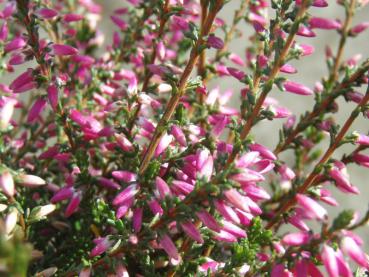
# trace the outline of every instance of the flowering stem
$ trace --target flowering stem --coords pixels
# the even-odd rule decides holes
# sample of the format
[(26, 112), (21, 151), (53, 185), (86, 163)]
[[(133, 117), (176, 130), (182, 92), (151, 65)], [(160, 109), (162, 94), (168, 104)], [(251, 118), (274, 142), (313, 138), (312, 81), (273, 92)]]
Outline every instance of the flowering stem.
[(168, 103), (166, 109), (155, 130), (152, 139), (146, 152), (142, 160), (141, 165), (139, 170), (139, 174), (143, 174), (147, 167), (154, 154), (155, 150), (158, 145), (161, 138), (165, 130), (166, 125), (172, 116), (181, 98), (185, 92), (187, 81), (195, 65), (198, 60), (200, 53), (199, 49), (203, 45), (204, 41), (204, 37), (208, 35), (209, 33), (216, 15), (219, 11), (223, 4), (223, 0), (217, 0), (214, 9), (209, 12), (200, 37), (196, 42), (194, 46), (191, 51), (189, 60), (179, 81), (178, 84), (177, 92), (173, 94)]
[[(266, 272), (270, 270), (275, 264), (280, 263), (287, 260), (292, 257), (292, 256), (303, 252), (304, 251), (308, 251), (312, 253), (314, 252), (321, 243), (325, 241), (330, 240), (335, 237), (335, 232), (330, 232), (329, 229), (327, 230), (323, 226), (322, 234), (319, 238), (313, 239), (311, 240), (309, 244), (296, 247), (292, 247), (291, 245), (281, 257), (275, 256), (275, 258), (270, 259), (262, 268), (258, 269), (258, 273)], [(251, 269), (245, 276), (245, 277), (249, 277), (253, 276), (254, 273)]]
[[(245, 124), (242, 129), (240, 137), (241, 141), (246, 139), (255, 121), (259, 114), (263, 104), (268, 94), (271, 90), (274, 82), (274, 80), (279, 72), (280, 68), (288, 54), (289, 50), (292, 45), (300, 23), (303, 18), (308, 7), (307, 5), (308, 1), (303, 1), (296, 17), (294, 24), (283, 48), (280, 53), (277, 60), (275, 61), (269, 78), (266, 80), (265, 85), (255, 105), (251, 114), (248, 118)], [(227, 168), (230, 166), (237, 156), (237, 152), (232, 152), (227, 161), (225, 168)]]
[(237, 25), (244, 15), (250, 1), (251, 0), (242, 0), (241, 3), (240, 7), (235, 11), (231, 27), (230, 28), (225, 34), (224, 41), (224, 47), (221, 49), (217, 50), (216, 55), (214, 60), (217, 62), (218, 61), (219, 61), (227, 50), (229, 44), (233, 37), (234, 32), (235, 33)]
[[(169, 11), (169, 5), (170, 1), (166, 0), (163, 6), (162, 16), (161, 14), (159, 29), (157, 35), (157, 39), (153, 42), (152, 51), (149, 64), (154, 64), (156, 59), (157, 54), (156, 53), (157, 44), (157, 40), (160, 40), (164, 34), (165, 26), (169, 18), (167, 14)], [(141, 109), (142, 105), (139, 101), (138, 101), (136, 109), (132, 117), (126, 126), (130, 133), (136, 121)], [(143, 83), (141, 91), (145, 93), (149, 85), (149, 82), (152, 76), (151, 72), (146, 68), (145, 70), (145, 74)]]
[[(201, 78), (203, 81), (203, 85), (205, 85), (207, 80), (205, 79), (206, 77), (206, 50), (204, 49), (200, 54), (198, 65), (198, 74)], [(201, 7), (201, 33), (203, 29), (206, 21), (208, 11), (207, 7), (208, 1), (204, 0), (202, 0), (200, 1)], [(201, 106), (204, 103), (205, 97), (202, 93), (200, 94), (199, 95), (199, 100)]]
[[(363, 98), (357, 106), (353, 111), (337, 135), (333, 142), (328, 149), (301, 186), (296, 190), (295, 194), (302, 194), (306, 192), (311, 186), (319, 176), (319, 174), (324, 164), (327, 162), (334, 152), (339, 146), (342, 140), (351, 126), (352, 124), (359, 114), (362, 108), (368, 103), (369, 99), (369, 85), (367, 91)], [(295, 197), (291, 197), (288, 201), (283, 204), (276, 212), (276, 213), (266, 227), (267, 229), (271, 229), (280, 219), (281, 215), (289, 210), (296, 202)]]
[(339, 96), (339, 92), (348, 87), (356, 82), (366, 73), (369, 68), (369, 60), (365, 61), (361, 67), (345, 81), (345, 80), (335, 89), (329, 94), (326, 99), (322, 101), (322, 103), (314, 108), (309, 114), (305, 115), (295, 128), (287, 137), (284, 141), (278, 144), (274, 151), (275, 154), (278, 154), (286, 149), (293, 141), (297, 135), (308, 127), (308, 123), (312, 121), (314, 118), (318, 117), (321, 113), (326, 111), (329, 106), (331, 105), (335, 98)]

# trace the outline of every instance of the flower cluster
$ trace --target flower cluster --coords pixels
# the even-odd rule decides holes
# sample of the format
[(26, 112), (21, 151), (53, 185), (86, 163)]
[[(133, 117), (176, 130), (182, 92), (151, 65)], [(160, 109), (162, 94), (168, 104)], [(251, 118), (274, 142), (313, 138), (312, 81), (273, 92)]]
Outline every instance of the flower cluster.
[[(52, 1), (8, 0), (0, 11), (0, 74), (13, 80), (0, 82), (0, 271), (8, 276), (322, 276), (363, 276), (369, 269), (369, 259), (356, 229), (366, 225), (369, 215), (342, 209), (331, 193), (337, 189), (348, 195), (359, 194), (365, 184), (351, 184), (347, 165), (353, 163), (364, 168), (369, 168), (369, 136), (366, 130), (353, 131), (351, 126), (358, 117), (369, 117), (369, 62), (358, 55), (344, 60), (345, 48), (369, 27), (369, 21), (352, 24), (356, 12), (361, 9), (368, 11), (369, 0), (327, 0), (233, 0), (240, 5), (230, 22), (220, 17), (229, 4), (226, 0), (128, 0), (107, 19), (102, 18), (103, 7), (92, 0)], [(316, 51), (313, 46), (303, 43), (302, 39), (324, 38), (325, 32), (336, 32), (339, 39), (337, 52), (328, 46), (325, 55), (329, 73), (312, 88), (294, 80), (299, 65)], [(274, 131), (276, 149), (270, 149), (255, 139), (252, 132), (258, 123), (267, 120), (283, 120), (283, 128)], [(299, 118), (272, 96), (291, 92), (296, 99), (315, 98), (315, 105)], [(332, 116), (339, 108), (338, 99), (355, 106), (341, 127)], [(314, 16), (315, 11), (335, 4), (345, 12), (341, 19)], [(241, 35), (246, 24), (245, 55), (241, 56), (228, 50), (230, 42)], [(112, 38), (98, 30), (100, 20), (110, 20)], [(350, 153), (338, 158), (335, 150), (350, 143), (354, 147)], [(220, 81), (230, 88), (237, 84), (243, 86), (240, 91), (219, 88)], [(334, 207), (340, 213), (333, 219), (325, 205)], [(281, 153), (290, 150), (295, 159), (285, 159)]]

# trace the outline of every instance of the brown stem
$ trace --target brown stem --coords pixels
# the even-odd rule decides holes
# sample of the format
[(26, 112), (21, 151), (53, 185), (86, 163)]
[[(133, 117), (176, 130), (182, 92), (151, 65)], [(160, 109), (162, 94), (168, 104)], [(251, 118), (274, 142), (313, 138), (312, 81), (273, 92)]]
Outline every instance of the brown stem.
[(214, 8), (210, 11), (205, 23), (200, 38), (196, 42), (194, 46), (191, 51), (189, 60), (180, 79), (178, 84), (177, 91), (171, 98), (168, 103), (165, 111), (154, 132), (154, 134), (147, 150), (142, 160), (141, 165), (139, 170), (139, 174), (143, 174), (147, 167), (154, 154), (155, 150), (158, 145), (161, 138), (164, 133), (166, 125), (173, 114), (182, 96), (184, 95), (187, 82), (190, 75), (198, 59), (200, 54), (199, 49), (204, 43), (203, 37), (208, 35), (216, 15), (221, 8), (223, 4), (223, 0), (217, 0)]
[[(206, 67), (205, 69), (206, 63), (206, 50), (203, 50), (200, 54), (198, 65), (198, 75), (201, 76), (201, 77), (203, 81), (203, 85), (205, 85), (207, 80), (205, 79), (206, 75)], [(208, 12), (207, 5), (207, 0), (202, 0), (200, 1), (201, 5), (201, 32), (203, 32), (204, 27), (206, 20)], [(199, 93), (199, 102), (201, 106), (203, 104), (205, 100), (205, 96), (201, 93), (200, 95)]]
[[(348, 118), (338, 134), (331, 145), (317, 164), (313, 170), (302, 185), (297, 189), (296, 193), (302, 194), (306, 192), (311, 186), (319, 176), (320, 171), (322, 166), (327, 162), (339, 145), (354, 121), (358, 115), (362, 107), (368, 103), (369, 99), (369, 85), (367, 91), (367, 92), (361, 101), (351, 114), (349, 118)], [(281, 215), (289, 210), (296, 202), (295, 197), (291, 197), (290, 199), (281, 206), (266, 227), (268, 229), (272, 228), (280, 219)]]

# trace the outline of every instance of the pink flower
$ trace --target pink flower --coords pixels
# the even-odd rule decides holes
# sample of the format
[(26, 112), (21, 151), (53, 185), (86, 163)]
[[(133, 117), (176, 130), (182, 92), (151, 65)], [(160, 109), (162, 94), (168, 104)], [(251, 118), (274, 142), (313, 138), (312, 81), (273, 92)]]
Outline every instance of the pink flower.
[(14, 93), (21, 93), (32, 89), (36, 87), (36, 82), (34, 82), (33, 75), (33, 70), (31, 69), (27, 69), (27, 71), (26, 71), (20, 75), (11, 83), (9, 87), (13, 92)]
[(369, 144), (369, 136), (362, 134), (360, 134), (355, 132), (352, 134), (356, 137), (355, 142), (356, 143), (360, 145), (368, 146)]
[(350, 33), (356, 35), (357, 35), (366, 30), (369, 26), (369, 22), (363, 22), (351, 28)]
[(302, 57), (303, 56), (307, 56), (313, 54), (315, 50), (313, 46), (306, 44), (298, 44), (297, 47), (301, 52)]
[(134, 147), (132, 143), (122, 134), (114, 134), (116, 141), (119, 146), (123, 151), (130, 152), (134, 150)]
[(159, 244), (164, 250), (172, 260), (179, 261), (180, 259), (180, 257), (177, 250), (175, 245), (171, 239), (167, 234), (166, 234), (162, 236), (159, 242)]
[(185, 221), (185, 222), (180, 223), (181, 227), (186, 234), (194, 240), (201, 244), (204, 242), (204, 241), (200, 233), (197, 228), (193, 223), (189, 221)]
[(157, 214), (161, 216), (164, 212), (158, 201), (154, 199), (152, 199), (152, 200), (148, 202), (149, 207), (153, 214), (156, 215), (157, 215)]
[(79, 14), (65, 14), (63, 17), (63, 21), (67, 23), (79, 21), (83, 19), (84, 17), (83, 15)]
[(242, 66), (246, 65), (245, 64), (241, 57), (234, 53), (232, 53), (229, 55), (229, 59), (234, 63), (237, 65)]
[(171, 192), (169, 187), (167, 183), (161, 178), (158, 176), (157, 176), (155, 181), (156, 187), (157, 191), (158, 190), (160, 197), (160, 199), (165, 199), (166, 196), (171, 196)]
[(197, 217), (201, 220), (204, 225), (210, 229), (216, 232), (220, 232), (220, 227), (218, 223), (211, 214), (206, 211), (201, 211), (196, 213)]
[(222, 49), (224, 47), (224, 43), (223, 40), (218, 37), (217, 37), (214, 35), (210, 35), (207, 40), (207, 43), (208, 47), (218, 49)]
[(116, 26), (122, 30), (126, 30), (128, 26), (126, 22), (122, 19), (117, 16), (114, 15), (110, 17), (112, 21)]
[(6, 235), (10, 235), (16, 226), (18, 218), (18, 211), (16, 208), (12, 208), (10, 212), (9, 212), (5, 218), (5, 233)]
[(222, 220), (222, 225), (221, 229), (226, 232), (238, 238), (243, 238), (247, 236), (246, 232), (241, 228), (234, 224), (228, 221), (224, 220)]
[(274, 265), (271, 272), (271, 277), (291, 277), (293, 276), (292, 273), (281, 264), (276, 264), (278, 265)]
[(357, 194), (359, 193), (359, 190), (354, 186), (350, 183), (349, 175), (348, 174), (346, 168), (343, 163), (336, 162), (334, 167), (328, 171), (331, 178), (335, 181), (338, 188), (345, 192), (347, 192)]
[(112, 172), (112, 176), (118, 180), (127, 183), (133, 182), (137, 180), (137, 175), (134, 173), (129, 171), (119, 170), (121, 171), (117, 170), (119, 171), (114, 171)]
[(185, 135), (184, 134), (181, 128), (176, 125), (172, 125), (170, 134), (173, 135), (176, 140), (181, 146), (186, 147), (187, 144)]
[(360, 266), (369, 269), (369, 263), (367, 258), (364, 252), (360, 249), (359, 245), (355, 242), (355, 240), (348, 236), (346, 236), (342, 239), (341, 243), (341, 247), (344, 252), (354, 261)]
[(18, 182), (23, 186), (30, 187), (35, 187), (39, 186), (46, 185), (46, 182), (38, 176), (32, 175), (22, 174), (24, 175), (19, 175), (17, 178)]
[(230, 75), (237, 79), (241, 81), (242, 80), (243, 80), (246, 75), (243, 71), (237, 69), (232, 67), (227, 67), (227, 70)]
[(173, 136), (166, 134), (164, 134), (160, 140), (160, 141), (156, 149), (155, 148), (155, 152), (154, 156), (157, 157), (165, 151), (168, 147), (172, 141), (173, 140)]
[(14, 54), (13, 54), (9, 60), (9, 65), (19, 65), (24, 63), (25, 61), (25, 56), (21, 53), (16, 53)]
[(122, 203), (121, 203), (116, 212), (116, 218), (119, 219), (126, 215), (129, 210), (132, 206), (134, 202), (134, 198), (132, 197), (127, 199)]
[(55, 111), (57, 107), (58, 103), (58, 90), (56, 86), (52, 84), (47, 88), (48, 98), (49, 102), (53, 110)]
[(69, 45), (63, 44), (54, 44), (51, 46), (53, 49), (53, 53), (58, 56), (63, 56), (74, 55), (78, 54), (78, 50), (75, 48)]
[(240, 224), (240, 220), (237, 214), (232, 208), (225, 204), (223, 200), (215, 200), (214, 203), (214, 205), (216, 209), (226, 220), (231, 221), (237, 224)]
[(108, 237), (103, 237), (105, 238), (99, 238), (94, 240), (96, 246), (91, 250), (90, 257), (94, 257), (102, 254), (108, 250), (112, 244)]
[(298, 31), (297, 34), (297, 35), (307, 37), (315, 37), (316, 35), (311, 29), (303, 25), (301, 26), (300, 26)]
[(165, 45), (164, 45), (163, 41), (159, 41), (156, 46), (156, 54), (161, 61), (165, 59), (166, 51)]
[[(328, 2), (325, 0), (314, 0), (311, 5), (317, 7), (326, 7), (328, 6)], [(299, 5), (301, 5), (302, 1), (303, 0), (296, 0), (296, 4)]]
[(354, 277), (353, 276), (352, 271), (349, 266), (340, 249), (337, 249), (336, 253), (335, 254), (338, 267), (340, 276)]
[(3, 192), (9, 197), (10, 197), (14, 196), (15, 192), (14, 180), (10, 172), (8, 171), (2, 171), (4, 172), (0, 173), (0, 187)]
[(141, 230), (142, 224), (143, 210), (144, 209), (140, 207), (133, 210), (133, 215), (132, 219), (133, 223), (132, 222), (133, 228), (135, 233), (137, 233)]
[(261, 200), (267, 200), (271, 198), (271, 196), (261, 187), (251, 182), (244, 185), (242, 185), (242, 190), (252, 199), (256, 201)]
[(136, 184), (132, 184), (126, 188), (115, 197), (112, 203), (113, 203), (113, 205), (117, 206), (122, 204), (135, 196), (139, 190), (139, 188)]
[(296, 214), (288, 218), (288, 222), (300, 230), (306, 232), (310, 230), (310, 229), (306, 223), (303, 220), (300, 214)]
[(339, 269), (336, 257), (335, 252), (331, 247), (325, 244), (322, 251), (321, 256), (323, 263), (330, 277), (338, 277), (340, 276), (339, 271)]
[(52, 203), (57, 203), (63, 201), (67, 199), (69, 199), (73, 196), (74, 192), (74, 191), (73, 187), (65, 187), (60, 189), (53, 195), (53, 196), (50, 201)]
[(311, 237), (309, 233), (305, 233), (299, 232), (301, 233), (290, 233), (284, 236), (282, 240), (282, 241), (285, 245), (292, 246), (300, 246), (308, 243)]
[(81, 202), (81, 194), (80, 192), (76, 192), (72, 197), (72, 198), (69, 203), (65, 211), (65, 217), (69, 217), (78, 210), (80, 202)]
[(173, 24), (176, 29), (185, 31), (188, 30), (189, 26), (189, 24), (187, 20), (181, 17), (175, 15), (171, 17), (173, 21)]
[(58, 14), (58, 12), (56, 10), (47, 8), (40, 8), (37, 12), (36, 11), (37, 15), (44, 19), (51, 19), (57, 16)]
[(100, 177), (99, 180), (99, 184), (103, 186), (104, 187), (112, 189), (119, 189), (121, 188), (120, 185), (109, 179), (102, 177)]
[(15, 99), (11, 98), (5, 98), (6, 97), (3, 98), (4, 102), (3, 106), (1, 107), (0, 114), (0, 130), (6, 129), (8, 127), (11, 120), (14, 112), (14, 108), (17, 102)]
[(248, 20), (253, 23), (260, 24), (261, 26), (265, 26), (267, 23), (267, 22), (266, 18), (260, 15), (253, 12), (250, 12), (248, 16)]
[(197, 175), (201, 178), (203, 177), (207, 180), (209, 181), (213, 171), (213, 158), (209, 152), (210, 151), (203, 150), (196, 152), (196, 159), (197, 159), (196, 163), (196, 167), (198, 171)]
[(281, 72), (291, 74), (297, 73), (297, 69), (291, 65), (289, 64), (284, 64), (280, 69)]
[(290, 168), (285, 164), (283, 164), (278, 168), (278, 172), (281, 176), (283, 180), (290, 180), (294, 179), (296, 175), (292, 169)]
[(0, 26), (0, 41), (2, 41), (2, 42), (6, 40), (8, 38), (8, 34), (9, 30), (8, 29), (8, 25), (6, 21)]
[(320, 220), (322, 220), (326, 219), (327, 215), (327, 211), (319, 204), (314, 200), (302, 194), (297, 194), (296, 197), (297, 202), (299, 206), (303, 209), (305, 213), (313, 218)]
[(200, 265), (199, 267), (199, 271), (205, 273), (209, 272), (210, 271), (211, 273), (215, 273), (221, 265), (221, 264), (209, 258), (206, 258), (207, 261)]
[(16, 4), (13, 2), (8, 2), (5, 6), (2, 12), (1, 13), (1, 18), (5, 20), (6, 20), (12, 15), (13, 15), (16, 10)]
[(27, 44), (25, 40), (21, 37), (17, 37), (5, 45), (4, 50), (5, 52), (9, 52), (25, 47)]
[(335, 20), (328, 19), (324, 18), (316, 17), (312, 17), (309, 21), (310, 26), (312, 29), (316, 28), (320, 29), (329, 30), (339, 29), (342, 27), (341, 23)]
[(29, 111), (27, 119), (27, 123), (31, 123), (32, 122), (38, 117), (45, 107), (47, 103), (45, 98), (42, 97), (37, 99)]
[(250, 212), (250, 209), (247, 203), (245, 196), (242, 196), (237, 190), (233, 189), (230, 189), (226, 191), (225, 190), (224, 194), (226, 198), (229, 202), (230, 203), (241, 210), (246, 212)]
[(359, 153), (354, 153), (352, 157), (353, 161), (358, 164), (365, 167), (369, 167), (369, 155), (367, 155)]
[(298, 83), (291, 81), (285, 81), (283, 85), (284, 89), (289, 92), (300, 95), (312, 95), (314, 92), (309, 88), (299, 83)]
[(273, 152), (262, 145), (257, 143), (254, 143), (249, 145), (250, 150), (253, 151), (259, 152), (260, 155), (266, 159), (273, 160), (277, 160), (277, 158)]

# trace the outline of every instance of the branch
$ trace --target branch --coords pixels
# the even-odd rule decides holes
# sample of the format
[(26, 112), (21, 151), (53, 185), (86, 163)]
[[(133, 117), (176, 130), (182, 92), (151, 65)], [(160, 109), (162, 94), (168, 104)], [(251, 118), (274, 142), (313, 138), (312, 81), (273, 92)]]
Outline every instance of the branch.
[[(367, 91), (367, 92), (361, 101), (353, 111), (350, 116), (345, 123), (336, 137), (334, 141), (317, 164), (312, 171), (305, 181), (297, 190), (294, 194), (302, 194), (306, 192), (312, 185), (318, 177), (322, 167), (329, 159), (337, 148), (339, 147), (340, 143), (344, 137), (354, 121), (359, 114), (361, 109), (369, 102), (369, 85)], [(267, 229), (271, 229), (279, 220), (281, 215), (289, 210), (296, 202), (295, 197), (291, 197), (288, 201), (283, 204), (277, 211), (270, 222), (266, 226)]]
[(198, 60), (200, 54), (199, 50), (200, 46), (202, 46), (204, 42), (203, 38), (209, 34), (211, 28), (216, 15), (219, 11), (223, 4), (223, 0), (217, 0), (214, 8), (210, 11), (205, 23), (199, 39), (196, 42), (194, 46), (191, 51), (189, 60), (179, 81), (178, 86), (177, 92), (172, 96), (168, 103), (165, 111), (154, 132), (154, 134), (147, 150), (142, 160), (141, 165), (139, 170), (139, 174), (143, 174), (152, 158), (154, 154), (155, 150), (159, 143), (161, 138), (164, 133), (166, 125), (172, 116), (182, 96), (184, 95), (187, 82), (192, 71), (195, 65)]

